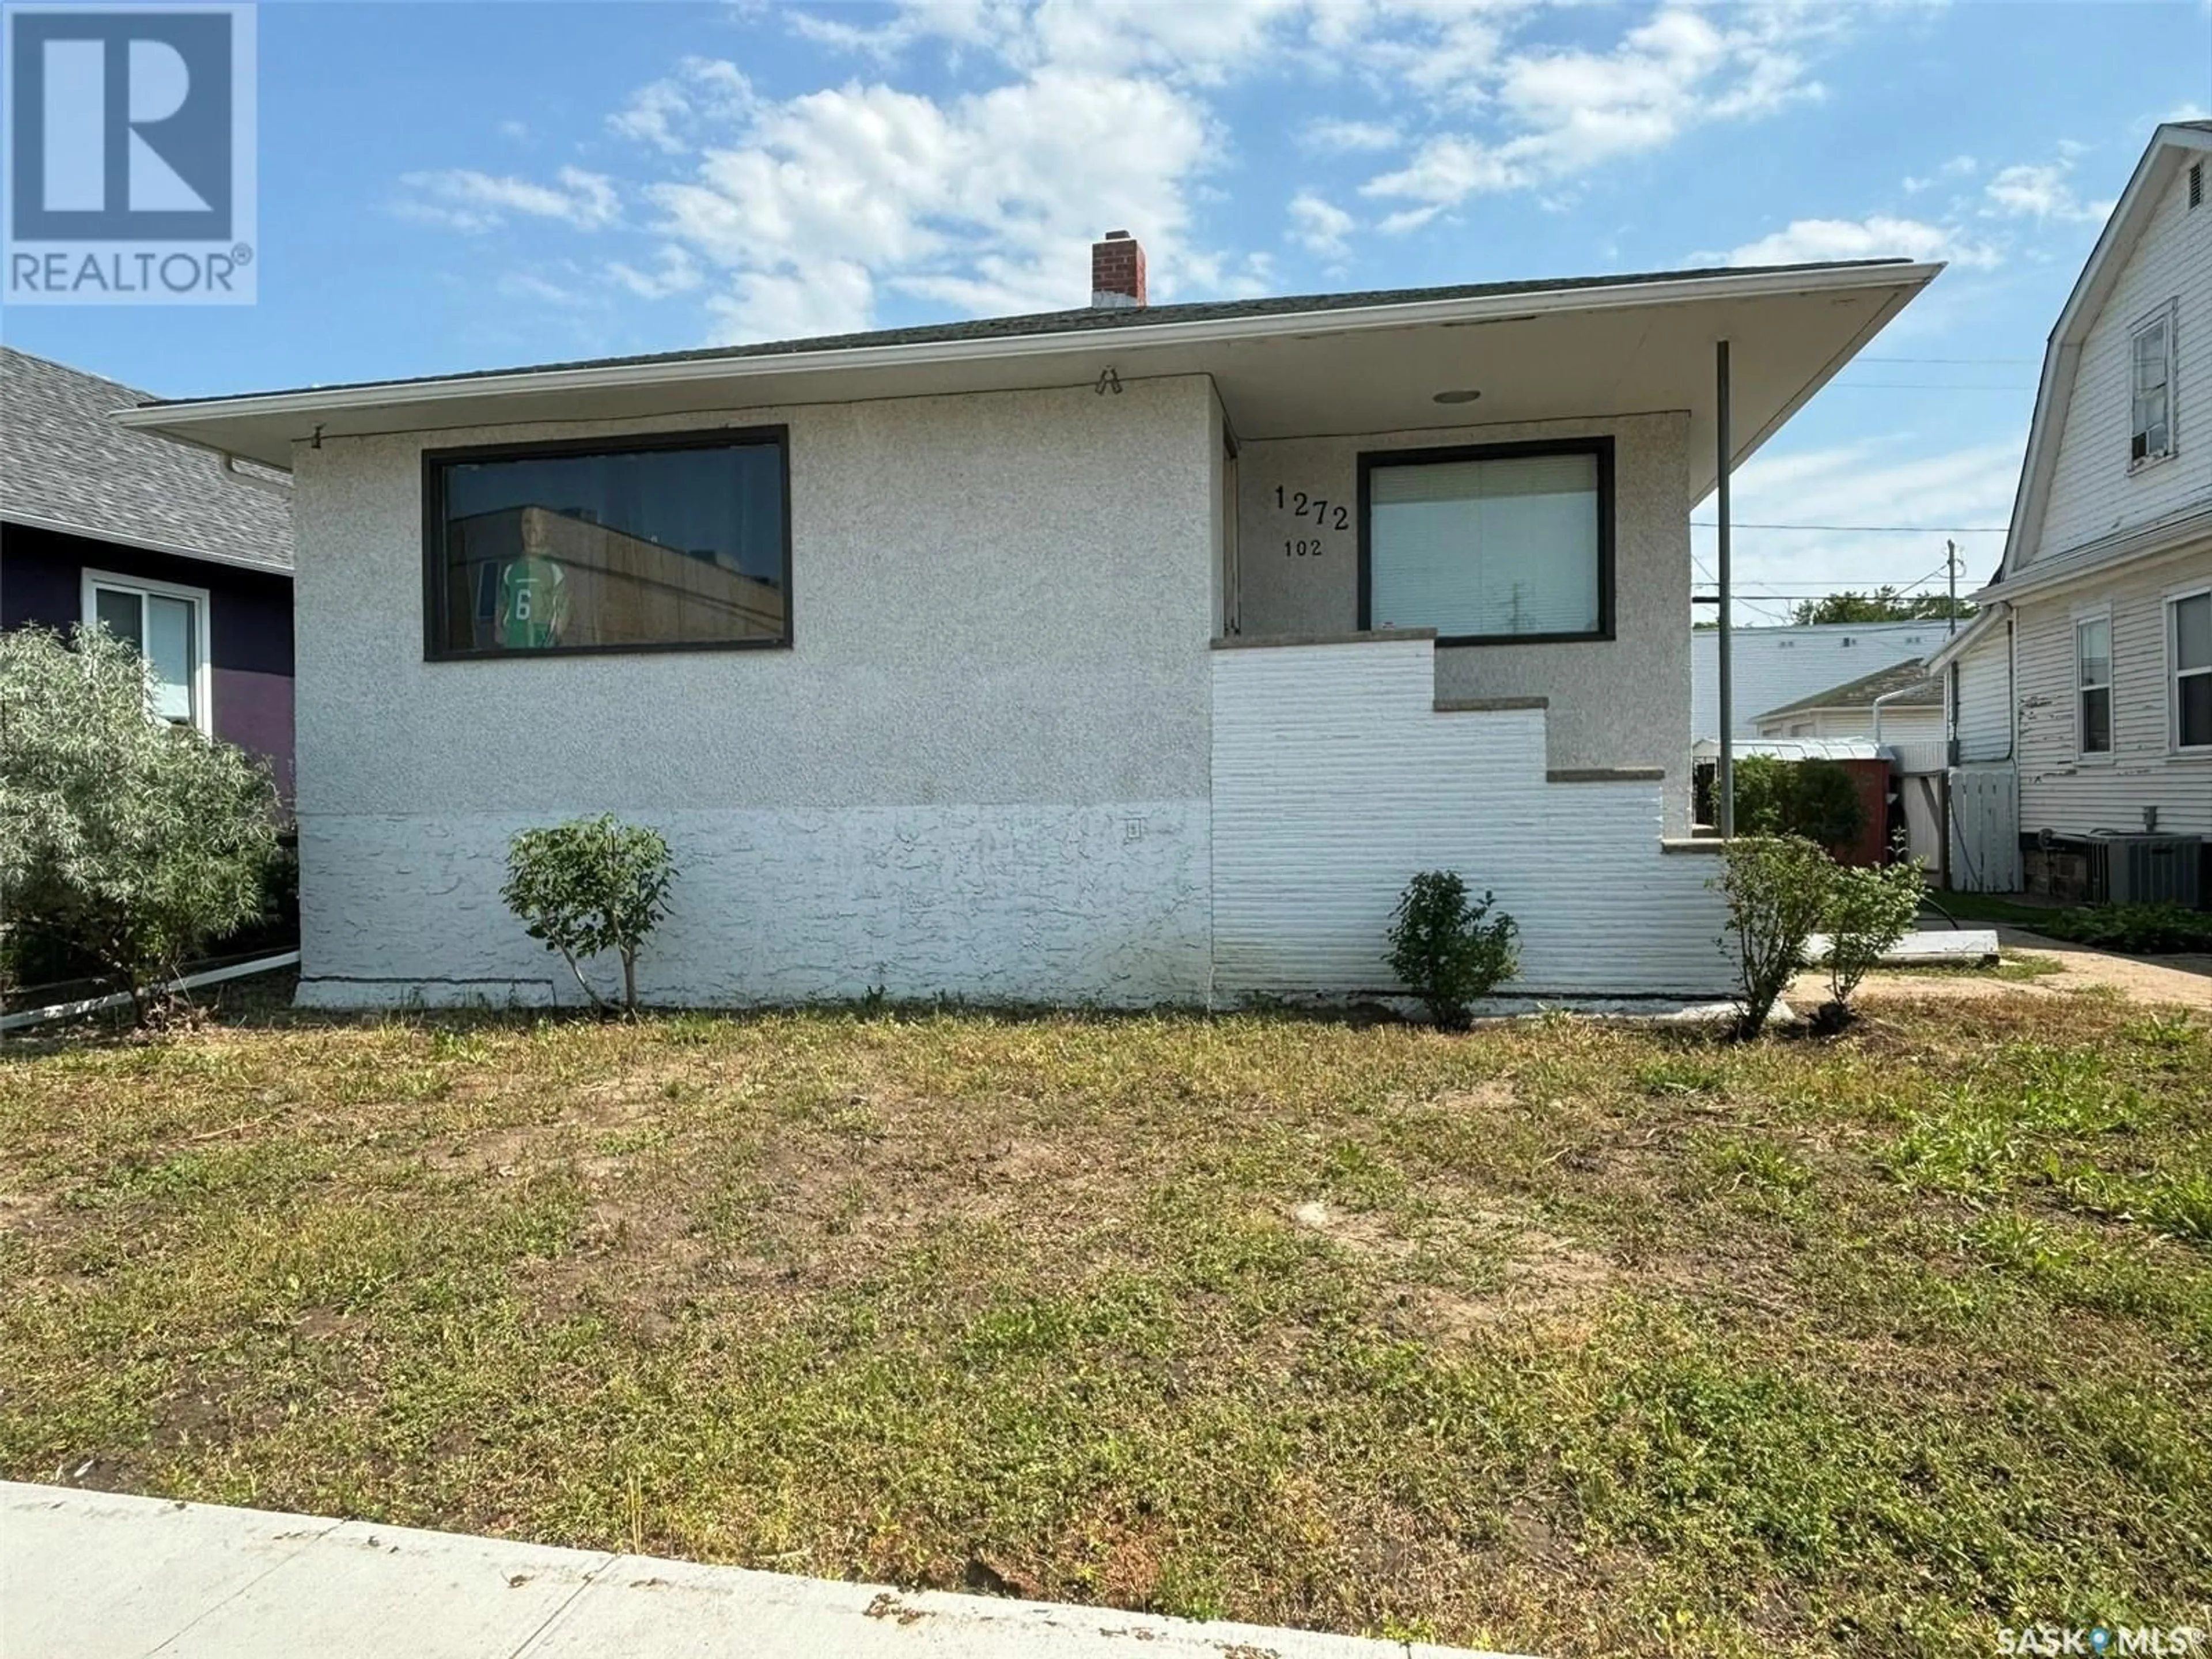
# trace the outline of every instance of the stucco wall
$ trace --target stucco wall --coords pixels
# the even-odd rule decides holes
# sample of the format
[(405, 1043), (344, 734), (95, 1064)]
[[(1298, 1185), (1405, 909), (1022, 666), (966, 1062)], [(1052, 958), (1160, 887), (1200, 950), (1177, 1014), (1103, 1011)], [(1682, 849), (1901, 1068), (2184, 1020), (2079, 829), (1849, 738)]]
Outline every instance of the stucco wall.
[(1489, 888), (1521, 927), (1519, 974), (1507, 991), (1525, 994), (1719, 995), (1729, 983), (1719, 897), (1705, 885), (1721, 868), (1717, 857), (1662, 850), (1660, 781), (1547, 781), (1544, 710), (1438, 711), (1433, 707), (1434, 648), (1427, 640), (1384, 640), (1341, 644), (1229, 649), (1214, 653), (1213, 871), (1216, 983), (1220, 992), (1370, 994), (1394, 989), (1385, 957), (1389, 918), (1407, 880), (1419, 870), (1454, 868), (1478, 891)]
[[(1134, 1001), (1204, 995), (1209, 627), (1215, 577), (1211, 387), (1193, 379), (1127, 383), (1117, 397), (1076, 390), (900, 400), (623, 422), (330, 441), (296, 453), (303, 948), (309, 997), (362, 1002), (458, 982), (545, 978), (547, 958), (496, 903), (501, 851), (512, 828), (603, 809), (664, 826), (686, 874), (648, 982), (663, 1000), (727, 1002), (861, 989)], [(419, 453), (426, 447), (774, 422), (791, 428), (793, 648), (426, 664), (422, 647)]]
[[(1547, 749), (1553, 768), (1665, 767), (1668, 824), (1685, 826), (1688, 811), (1691, 566), (1686, 415), (1667, 413), (1599, 422), (1563, 421), (1249, 442), (1238, 466), (1241, 621), (1248, 636), (1335, 635), (1357, 628), (1357, 459), (1363, 451), (1611, 434), (1615, 438), (1616, 639), (1604, 642), (1449, 647), (1437, 653), (1437, 696), (1446, 699), (1534, 695), (1550, 698)], [(1275, 503), (1278, 487), (1348, 508), (1343, 529), (1298, 519)], [(1320, 542), (1319, 556), (1285, 555), (1285, 543)]]

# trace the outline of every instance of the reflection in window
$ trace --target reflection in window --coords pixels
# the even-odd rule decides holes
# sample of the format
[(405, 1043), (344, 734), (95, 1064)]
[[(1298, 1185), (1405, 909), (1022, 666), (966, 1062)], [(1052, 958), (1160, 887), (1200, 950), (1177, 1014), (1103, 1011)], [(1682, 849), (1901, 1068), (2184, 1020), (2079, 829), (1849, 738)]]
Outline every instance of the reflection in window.
[(199, 598), (126, 586), (106, 578), (89, 579), (91, 620), (142, 653), (151, 668), (153, 711), (156, 717), (177, 725), (207, 726), (198, 704)]
[(434, 654), (495, 654), (787, 642), (790, 636), (782, 434), (755, 433), (625, 447), (460, 453), (429, 458)]

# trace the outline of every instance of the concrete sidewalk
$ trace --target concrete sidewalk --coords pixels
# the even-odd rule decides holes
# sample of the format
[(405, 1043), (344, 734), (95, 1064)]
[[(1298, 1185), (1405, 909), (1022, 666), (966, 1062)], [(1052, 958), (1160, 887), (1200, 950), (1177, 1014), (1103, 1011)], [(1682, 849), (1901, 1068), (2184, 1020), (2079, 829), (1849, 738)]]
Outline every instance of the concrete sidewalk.
[(320, 1518), (0, 1482), (0, 1654), (6, 1659), (936, 1659), (941, 1656), (1125, 1659), (1444, 1659), (1462, 1650), (1067, 1606), (829, 1581)]

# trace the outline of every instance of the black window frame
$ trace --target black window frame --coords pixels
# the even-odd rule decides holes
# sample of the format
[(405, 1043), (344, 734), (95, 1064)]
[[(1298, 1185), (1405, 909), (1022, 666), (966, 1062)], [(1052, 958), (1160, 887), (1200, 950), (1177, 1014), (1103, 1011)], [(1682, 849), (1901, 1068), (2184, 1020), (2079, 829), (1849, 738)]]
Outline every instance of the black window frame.
[[(422, 556), (424, 661), (520, 661), (562, 657), (792, 649), (795, 640), (795, 607), (793, 600), (789, 427), (784, 424), (684, 430), (627, 436), (566, 439), (425, 449), (421, 454), (423, 526)], [(554, 645), (534, 649), (453, 648), (446, 645), (444, 531), (447, 524), (443, 469), (452, 465), (545, 459), (550, 457), (764, 446), (772, 442), (776, 448), (781, 501), (781, 589), (785, 599), (785, 625), (781, 637), (695, 641), (663, 641), (604, 645)]]
[(1613, 642), (1616, 638), (1615, 558), (1614, 440), (1610, 434), (1589, 437), (1415, 448), (1366, 450), (1358, 453), (1357, 483), (1358, 546), (1357, 628), (1364, 633), (1372, 629), (1371, 474), (1376, 468), (1570, 454), (1591, 454), (1596, 460), (1598, 506), (1598, 627), (1592, 631), (1439, 635), (1435, 643), (1440, 647)]

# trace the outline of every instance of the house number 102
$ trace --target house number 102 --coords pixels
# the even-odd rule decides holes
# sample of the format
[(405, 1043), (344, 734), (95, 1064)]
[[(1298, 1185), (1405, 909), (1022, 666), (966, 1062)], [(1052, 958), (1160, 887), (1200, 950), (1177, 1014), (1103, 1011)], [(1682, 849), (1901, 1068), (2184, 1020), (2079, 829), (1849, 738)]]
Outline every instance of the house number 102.
[[(1345, 530), (1349, 527), (1348, 508), (1343, 504), (1278, 485), (1275, 490), (1278, 509), (1290, 512), (1295, 517), (1311, 520), (1316, 529)], [(1298, 558), (1322, 556), (1326, 550), (1324, 542), (1318, 537), (1285, 538), (1285, 556)]]

